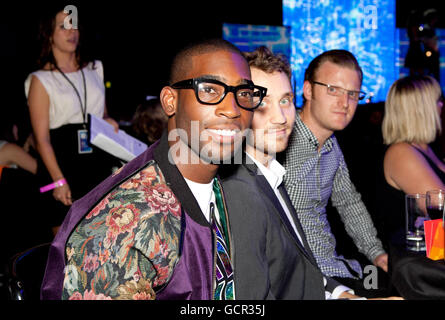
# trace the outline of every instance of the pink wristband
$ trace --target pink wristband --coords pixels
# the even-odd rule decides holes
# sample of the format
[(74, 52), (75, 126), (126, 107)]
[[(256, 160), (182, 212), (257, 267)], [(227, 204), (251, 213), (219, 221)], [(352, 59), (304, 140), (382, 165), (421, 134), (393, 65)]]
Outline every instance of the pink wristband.
[(65, 183), (66, 185), (66, 180), (64, 178), (55, 182), (40, 188), (40, 193), (43, 193), (53, 189), (64, 185)]

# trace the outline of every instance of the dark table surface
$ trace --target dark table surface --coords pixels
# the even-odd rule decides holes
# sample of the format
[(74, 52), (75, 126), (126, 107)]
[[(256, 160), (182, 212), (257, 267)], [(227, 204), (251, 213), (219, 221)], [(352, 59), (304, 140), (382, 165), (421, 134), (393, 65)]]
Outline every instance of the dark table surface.
[(392, 243), (389, 248), (389, 268), (391, 283), (402, 297), (406, 299), (423, 300), (445, 299), (445, 260), (432, 260), (426, 257), (426, 252), (418, 252), (407, 250), (404, 245), (399, 242), (397, 243)]

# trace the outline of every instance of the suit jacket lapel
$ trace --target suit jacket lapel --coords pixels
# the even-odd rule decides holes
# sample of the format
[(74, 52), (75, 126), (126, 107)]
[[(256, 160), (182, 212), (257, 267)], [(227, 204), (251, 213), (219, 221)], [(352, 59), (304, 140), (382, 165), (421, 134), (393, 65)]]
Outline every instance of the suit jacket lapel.
[(283, 192), (281, 192), (281, 194), (289, 209), (293, 218), (296, 227), (299, 233), (304, 245), (304, 247), (311, 259), (314, 264), (317, 265), (315, 259), (315, 258), (311, 250), (303, 229), (300, 222), (296, 211), (285, 188), (283, 186)]
[(281, 220), (286, 227), (291, 236), (297, 245), (310, 261), (316, 265), (312, 252), (309, 247), (306, 238), (299, 222), (295, 211), (292, 204), (289, 205), (288, 196), (285, 200), (292, 215), (298, 231), (304, 243), (304, 247), (301, 243), (292, 226), (289, 221), (285, 212), (282, 206), (270, 185), (262, 173), (258, 173), (259, 169), (255, 164), (251, 163), (245, 163), (244, 165), (252, 175), (254, 175), (257, 182), (262, 191), (269, 199), (273, 204), (276, 210), (279, 215)]

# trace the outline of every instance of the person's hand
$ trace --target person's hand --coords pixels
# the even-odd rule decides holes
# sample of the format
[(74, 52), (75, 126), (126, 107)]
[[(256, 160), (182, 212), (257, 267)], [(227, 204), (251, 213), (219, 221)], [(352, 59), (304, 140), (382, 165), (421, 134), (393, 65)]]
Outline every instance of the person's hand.
[(119, 125), (113, 118), (107, 117), (103, 119), (105, 120), (105, 121), (113, 126), (115, 132), (118, 133), (119, 129)]
[(357, 299), (362, 297), (355, 295), (345, 291), (341, 293), (338, 298), (343, 299)]
[(386, 253), (382, 254), (381, 254), (375, 258), (374, 263), (375, 266), (379, 267), (385, 271), (386, 272), (388, 272), (388, 254)]
[[(339, 296), (340, 299), (347, 299), (352, 300), (357, 299), (363, 299), (362, 297), (349, 293), (345, 291), (346, 292), (342, 292)], [(390, 297), (374, 298), (365, 299), (368, 300), (405, 300), (401, 297), (393, 296)]]
[(404, 300), (404, 298), (396, 296), (392, 296), (390, 297), (374, 298), (366, 299), (369, 300)]
[(54, 189), (53, 194), (54, 198), (59, 201), (63, 203), (64, 205), (68, 206), (72, 204), (71, 192), (68, 184), (65, 184), (61, 186)]

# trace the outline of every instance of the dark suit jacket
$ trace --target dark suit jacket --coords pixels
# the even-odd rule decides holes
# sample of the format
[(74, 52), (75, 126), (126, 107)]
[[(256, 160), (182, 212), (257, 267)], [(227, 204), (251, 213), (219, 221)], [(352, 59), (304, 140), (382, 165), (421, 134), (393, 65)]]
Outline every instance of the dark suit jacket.
[[(234, 256), (236, 292), (238, 300), (252, 295), (249, 291), (249, 284), (261, 282), (268, 278), (266, 285), (270, 286), (270, 291), (275, 299), (300, 299), (325, 300), (325, 289), (323, 283), (323, 276), (314, 263), (312, 255), (304, 250), (292, 230), (287, 219), (283, 219), (284, 212), (272, 189), (262, 175), (258, 175), (256, 166), (238, 165), (240, 166), (231, 166), (231, 170), (224, 166), (225, 171), (220, 174), (225, 195), (228, 200), (227, 204), (234, 245)], [(249, 262), (245, 260), (247, 256), (254, 257)], [(242, 280), (236, 275), (243, 275)]]
[[(287, 204), (292, 216), (299, 235), (303, 242), (302, 244), (289, 221), (287, 216), (282, 207), (271, 186), (255, 164), (245, 164), (246, 169), (253, 175), (255, 175), (259, 188), (260, 188), (269, 201), (273, 203), (274, 207), (282, 222), (285, 225), (290, 237), (304, 254), (306, 258), (310, 261), (317, 270), (320, 270), (307, 240), (303, 229), (294, 208), (291, 200), (283, 185), (283, 190), (282, 195)], [(325, 290), (331, 293), (341, 284), (333, 279), (325, 276), (327, 283), (325, 287)]]

